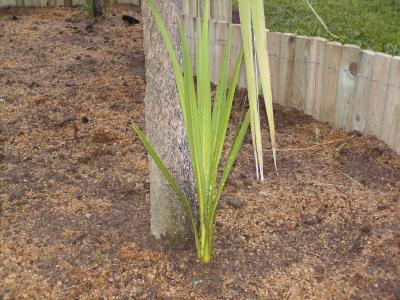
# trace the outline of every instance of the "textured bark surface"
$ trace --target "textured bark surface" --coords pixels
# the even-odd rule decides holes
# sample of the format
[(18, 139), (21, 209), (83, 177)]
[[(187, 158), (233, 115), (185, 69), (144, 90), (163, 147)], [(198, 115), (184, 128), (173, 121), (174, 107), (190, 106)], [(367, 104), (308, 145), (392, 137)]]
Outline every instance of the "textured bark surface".
[[(146, 64), (146, 78), (147, 84), (145, 96), (145, 107), (147, 136), (150, 142), (173, 175), (179, 185), (191, 199), (193, 204), (194, 196), (194, 186), (188, 147), (174, 78), (166, 49), (162, 38), (145, 1), (143, 1), (142, 10)], [(175, 247), (179, 245), (186, 245), (192, 240), (191, 226), (183, 208), (177, 197), (152, 160), (150, 159), (151, 233), (162, 244), (171, 245)], [(178, 22), (178, 17), (181, 10), (181, 0), (155, 0), (156, 4), (164, 18), (175, 45), (175, 49), (179, 49)]]

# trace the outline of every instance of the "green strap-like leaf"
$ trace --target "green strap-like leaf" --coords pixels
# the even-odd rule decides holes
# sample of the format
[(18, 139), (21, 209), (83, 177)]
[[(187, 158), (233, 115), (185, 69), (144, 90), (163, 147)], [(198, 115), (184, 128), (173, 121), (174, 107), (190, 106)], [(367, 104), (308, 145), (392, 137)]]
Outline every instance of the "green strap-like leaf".
[[(210, 186), (214, 187), (216, 181), (221, 154), (220, 148), (221, 143), (224, 144), (226, 132), (223, 128), (225, 118), (230, 116), (231, 106), (228, 102), (227, 93), (229, 70), (229, 65), (232, 35), (232, 30), (230, 26), (229, 30), (223, 57), (220, 67), (219, 82), (217, 87), (215, 100), (212, 115), (212, 153), (210, 169)], [(213, 193), (213, 188), (211, 188), (209, 192)]]
[(228, 156), (228, 157), (217, 191), (213, 199), (213, 207), (209, 216), (209, 220), (213, 223), (209, 226), (214, 226), (217, 207), (222, 194), (223, 189), (231, 171), (236, 160), (249, 126), (250, 122), (250, 113), (248, 110), (242, 124), (239, 128), (240, 128), (233, 142), (233, 144)]
[(165, 46), (167, 50), (171, 63), (175, 79), (181, 106), (184, 119), (188, 118), (187, 117), (187, 112), (185, 108), (186, 107), (182, 101), (185, 99), (184, 88), (184, 80), (180, 63), (177, 55), (170, 35), (168, 31), (165, 23), (161, 15), (156, 6), (152, 0), (146, 0), (149, 7), (152, 13), (157, 26), (163, 38)]
[(239, 7), (241, 23), (241, 28), (243, 45), (246, 71), (247, 86), (251, 124), (251, 129), (255, 158), (257, 174), (257, 178), (260, 178), (263, 182), (263, 161), (262, 144), (260, 120), (258, 105), (258, 96), (257, 81), (256, 77), (257, 73), (256, 65), (254, 61), (254, 46), (253, 48), (254, 38), (252, 28), (251, 6), (253, 2), (252, 0), (239, 0)]
[(252, 0), (251, 13), (252, 13), (253, 27), (254, 32), (258, 66), (266, 110), (267, 115), (268, 119), (271, 143), (273, 151), (274, 162), (276, 167), (275, 124), (274, 122), (273, 105), (271, 83), (269, 59), (268, 52), (266, 34), (265, 26), (264, 5), (263, 0)]
[(160, 158), (154, 149), (150, 144), (144, 134), (141, 130), (137, 125), (133, 123), (132, 126), (134, 130), (141, 140), (144, 146), (151, 156), (163, 175), (170, 185), (174, 191), (184, 207), (188, 216), (191, 220), (193, 232), (195, 237), (196, 246), (198, 249), (199, 240), (197, 230), (196, 220), (195, 220), (189, 200), (183, 192), (179, 187), (173, 177)]

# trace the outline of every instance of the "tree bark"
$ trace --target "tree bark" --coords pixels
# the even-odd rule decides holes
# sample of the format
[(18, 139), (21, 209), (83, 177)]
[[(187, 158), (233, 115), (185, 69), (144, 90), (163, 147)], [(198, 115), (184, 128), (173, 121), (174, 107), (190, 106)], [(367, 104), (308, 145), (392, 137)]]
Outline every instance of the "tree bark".
[[(194, 208), (194, 185), (187, 140), (184, 128), (175, 81), (167, 52), (162, 38), (145, 1), (142, 1), (142, 20), (144, 35), (144, 43), (146, 67), (146, 79), (147, 83), (145, 97), (146, 134), (151, 144), (170, 171), (179, 185), (190, 199)], [(186, 246), (192, 241), (192, 234), (190, 221), (177, 197), (151, 158), (150, 159), (151, 233), (159, 244), (175, 247)], [(155, 3), (163, 17), (179, 55), (181, 55), (179, 43), (178, 22), (182, 6), (181, 0), (156, 0)]]
[(93, 15), (94, 17), (98, 17), (103, 15), (102, 6), (102, 1), (100, 0), (92, 0), (92, 5)]

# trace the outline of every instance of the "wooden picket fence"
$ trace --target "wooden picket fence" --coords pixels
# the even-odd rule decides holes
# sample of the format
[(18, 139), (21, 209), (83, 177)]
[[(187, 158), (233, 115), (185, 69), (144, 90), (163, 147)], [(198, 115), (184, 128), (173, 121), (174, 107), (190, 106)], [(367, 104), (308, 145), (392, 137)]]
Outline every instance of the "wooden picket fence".
[[(354, 45), (343, 45), (337, 42), (328, 42), (325, 38), (299, 36), (288, 33), (270, 32), (266, 30), (270, 64), (273, 101), (283, 106), (296, 108), (320, 121), (328, 123), (333, 127), (377, 136), (400, 154), (400, 57), (393, 57), (389, 55), (361, 49)], [(211, 19), (210, 24), (210, 38), (211, 76), (213, 83), (217, 85), (219, 69), (227, 36), (231, 15), (220, 13), (210, 13), (217, 16), (219, 20)], [(188, 0), (183, 9), (183, 21), (186, 35), (188, 39), (194, 63), (196, 39), (196, 10), (194, 2)], [(232, 24), (232, 60), (237, 57), (242, 46), (241, 29), (239, 24)], [(238, 83), (239, 87), (246, 88), (246, 80), (245, 71), (242, 67)], [(230, 6), (230, 0), (214, 0), (222, 6)], [(233, 72), (233, 60), (231, 66)]]

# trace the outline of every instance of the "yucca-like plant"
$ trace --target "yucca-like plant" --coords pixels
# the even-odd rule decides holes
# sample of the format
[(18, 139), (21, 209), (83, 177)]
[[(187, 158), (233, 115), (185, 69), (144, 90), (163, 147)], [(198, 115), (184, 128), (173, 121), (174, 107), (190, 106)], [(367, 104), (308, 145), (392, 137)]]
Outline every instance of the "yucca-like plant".
[(170, 36), (161, 15), (152, 0), (146, 0), (164, 40), (171, 62), (174, 74), (189, 146), (195, 180), (198, 209), (198, 220), (193, 212), (187, 196), (177, 184), (173, 177), (137, 125), (133, 123), (133, 128), (182, 203), (191, 220), (195, 243), (199, 259), (203, 262), (209, 262), (212, 256), (213, 242), (217, 209), (226, 181), (237, 157), (250, 122), (250, 115), (248, 111), (236, 134), (219, 180), (218, 172), (228, 127), (234, 95), (239, 74), (243, 53), (237, 58), (233, 77), (228, 84), (229, 67), (232, 33), (230, 27), (220, 70), (219, 81), (213, 102), (210, 79), (209, 40), (209, 0), (204, 1), (204, 13), (202, 21), (198, 17), (197, 26), (197, 52), (196, 59), (197, 81), (195, 85), (188, 44), (180, 26), (180, 37), (183, 57), (181, 66)]
[(258, 101), (259, 89), (259, 85), (261, 85), (263, 94), (268, 121), (271, 142), (275, 167), (276, 168), (275, 126), (274, 121), (272, 95), (271, 88), (270, 71), (265, 26), (264, 4), (263, 0), (238, 0), (238, 4), (240, 16), (242, 37), (246, 70), (247, 86), (251, 124), (251, 131), (254, 151), (257, 179), (264, 182), (263, 171), (263, 157), (259, 105)]

